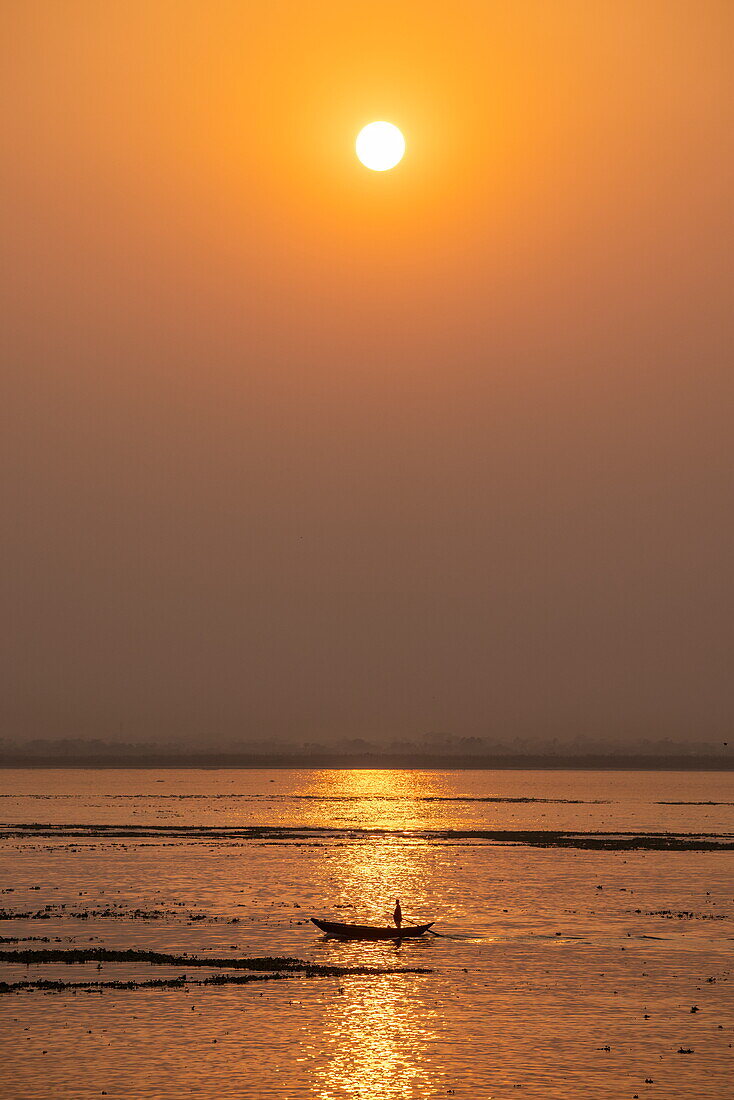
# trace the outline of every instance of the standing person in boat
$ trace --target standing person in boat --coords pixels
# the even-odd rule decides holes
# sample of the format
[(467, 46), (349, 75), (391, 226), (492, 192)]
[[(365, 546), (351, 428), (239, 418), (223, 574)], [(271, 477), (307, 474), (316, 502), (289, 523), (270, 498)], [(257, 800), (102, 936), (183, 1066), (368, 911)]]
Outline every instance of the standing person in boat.
[(394, 922), (397, 928), (400, 929), (402, 924), (402, 912), (399, 899), (396, 899), (395, 908), (393, 914)]

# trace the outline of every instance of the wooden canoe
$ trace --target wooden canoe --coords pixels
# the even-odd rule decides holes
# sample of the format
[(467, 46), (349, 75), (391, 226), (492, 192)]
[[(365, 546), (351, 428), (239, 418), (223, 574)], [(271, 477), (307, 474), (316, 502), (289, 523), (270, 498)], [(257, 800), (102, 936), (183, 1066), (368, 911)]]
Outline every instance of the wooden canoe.
[(396, 926), (384, 927), (343, 923), (311, 918), (312, 923), (328, 935), (344, 938), (355, 939), (398, 939), (422, 935), (431, 928), (434, 922), (421, 925), (403, 925), (399, 930)]

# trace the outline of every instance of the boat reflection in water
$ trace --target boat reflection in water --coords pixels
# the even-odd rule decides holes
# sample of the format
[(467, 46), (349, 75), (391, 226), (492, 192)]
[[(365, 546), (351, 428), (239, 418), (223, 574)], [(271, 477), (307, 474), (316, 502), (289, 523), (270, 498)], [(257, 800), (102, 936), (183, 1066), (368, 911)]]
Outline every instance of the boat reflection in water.
[[(445, 1092), (444, 1073), (435, 1052), (440, 1026), (429, 992), (435, 979), (430, 975), (348, 977), (340, 982), (342, 992), (325, 1004), (320, 1056), (312, 1062), (313, 1094), (323, 1100), (388, 1100), (399, 1097), (423, 1097)], [(328, 881), (333, 884), (335, 913), (324, 911), (320, 916), (349, 922), (389, 924), (395, 897), (400, 897), (409, 923), (431, 920), (436, 900), (431, 905), (432, 853), (430, 843), (421, 838), (369, 834), (324, 852)], [(355, 797), (360, 810), (359, 829), (410, 829), (422, 827), (420, 802), (412, 801), (435, 792), (435, 776), (425, 772), (360, 771), (319, 773), (321, 796)], [(322, 948), (329, 959), (358, 964), (432, 968), (436, 948), (424, 938), (411, 941), (368, 942), (323, 940)]]

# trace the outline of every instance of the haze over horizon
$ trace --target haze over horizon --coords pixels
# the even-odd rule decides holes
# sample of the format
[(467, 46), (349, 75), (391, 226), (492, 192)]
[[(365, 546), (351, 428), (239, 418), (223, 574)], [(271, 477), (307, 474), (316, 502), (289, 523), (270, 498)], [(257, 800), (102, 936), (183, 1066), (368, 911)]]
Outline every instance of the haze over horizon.
[[(734, 460), (733, 5), (721, 2), (461, 4), (462, 18), (438, 3), (174, 3), (103, 6), (77, 1), (5, 6), (0, 67), (0, 327), (3, 363), (0, 492), (2, 515), (0, 734), (9, 738), (100, 737), (106, 740), (412, 738), (437, 729), (464, 736), (708, 742), (728, 739), (734, 716)], [(354, 157), (354, 138), (366, 121), (392, 119), (406, 135), (406, 157), (393, 172), (368, 173)]]

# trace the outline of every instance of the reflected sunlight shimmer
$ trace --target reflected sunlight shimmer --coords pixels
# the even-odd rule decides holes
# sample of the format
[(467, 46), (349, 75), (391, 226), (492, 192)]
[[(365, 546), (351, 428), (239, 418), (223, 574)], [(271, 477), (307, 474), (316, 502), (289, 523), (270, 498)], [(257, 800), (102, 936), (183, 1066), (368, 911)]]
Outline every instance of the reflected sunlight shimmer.
[(324, 1052), (329, 1056), (313, 1065), (314, 1095), (324, 1100), (350, 1097), (362, 1100), (384, 1100), (388, 1098), (436, 1095), (445, 1072), (440, 1063), (431, 1060), (432, 1046), (438, 1039), (436, 1013), (427, 1009), (424, 1000), (394, 978), (384, 977), (369, 983), (345, 982), (344, 996), (337, 999), (324, 1019)]
[[(356, 816), (361, 828), (410, 829), (424, 828), (430, 821), (432, 816), (429, 802), (419, 801), (453, 792), (448, 773), (413, 770), (346, 769), (342, 770), (316, 770), (303, 773), (304, 783), (295, 793), (320, 799), (359, 800)], [(346, 811), (340, 810), (340, 816), (344, 816)]]
[[(431, 856), (431, 843), (424, 838), (395, 836), (398, 829), (415, 830), (425, 827), (430, 818), (430, 804), (419, 800), (443, 790), (442, 776), (436, 772), (361, 770), (323, 771), (312, 773), (307, 793), (326, 799), (355, 798), (355, 810), (361, 830), (379, 830), (377, 835), (366, 835), (363, 841), (345, 848), (336, 848), (329, 853), (329, 871), (342, 907), (351, 911), (348, 920), (382, 924), (391, 923), (394, 899), (398, 897), (402, 900), (406, 923), (417, 923), (433, 919), (427, 886)], [(381, 829), (390, 830), (390, 835), (379, 835)]]
[[(343, 983), (343, 995), (330, 1005), (324, 1020), (324, 1044), (329, 1057), (313, 1063), (314, 1093), (323, 1100), (351, 1097), (361, 1100), (434, 1095), (444, 1071), (429, 1060), (430, 1049), (437, 1037), (434, 1018), (419, 993), (388, 977), (367, 983), (352, 981)], [(330, 852), (329, 875), (340, 883), (341, 906), (349, 908), (345, 920), (390, 923), (394, 897), (402, 898), (407, 923), (429, 918), (430, 843), (420, 840), (397, 843), (395, 836), (376, 837)], [(433, 773), (399, 771), (355, 770), (318, 772), (311, 777), (320, 796), (360, 797), (360, 821), (366, 828), (414, 829), (424, 824), (425, 804), (416, 800), (441, 790), (440, 778)]]

